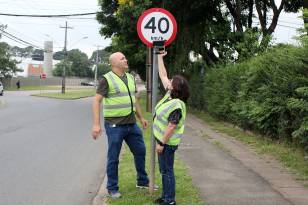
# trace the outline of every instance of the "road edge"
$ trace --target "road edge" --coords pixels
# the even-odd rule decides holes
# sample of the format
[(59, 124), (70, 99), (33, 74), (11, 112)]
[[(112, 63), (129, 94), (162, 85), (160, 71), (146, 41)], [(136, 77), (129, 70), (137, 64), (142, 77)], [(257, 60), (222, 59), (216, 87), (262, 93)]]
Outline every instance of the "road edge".
[(106, 205), (106, 202), (108, 193), (106, 188), (107, 180), (107, 175), (105, 174), (102, 184), (101, 184), (99, 189), (95, 197), (93, 198), (92, 203), (91, 205)]

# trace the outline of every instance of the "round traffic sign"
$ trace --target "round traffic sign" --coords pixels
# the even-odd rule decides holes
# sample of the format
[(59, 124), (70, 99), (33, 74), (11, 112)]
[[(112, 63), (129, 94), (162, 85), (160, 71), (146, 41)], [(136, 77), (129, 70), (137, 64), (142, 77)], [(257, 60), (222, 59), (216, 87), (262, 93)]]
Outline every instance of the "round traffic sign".
[(42, 73), (41, 76), (42, 79), (45, 79), (46, 78), (46, 74), (44, 73)]
[(137, 29), (139, 38), (141, 39), (143, 43), (152, 48), (154, 40), (155, 41), (165, 41), (165, 46), (169, 45), (175, 38), (176, 36), (177, 28), (177, 24), (175, 19), (173, 15), (168, 11), (164, 9), (160, 8), (152, 8), (143, 12), (141, 16), (139, 17), (137, 25)]

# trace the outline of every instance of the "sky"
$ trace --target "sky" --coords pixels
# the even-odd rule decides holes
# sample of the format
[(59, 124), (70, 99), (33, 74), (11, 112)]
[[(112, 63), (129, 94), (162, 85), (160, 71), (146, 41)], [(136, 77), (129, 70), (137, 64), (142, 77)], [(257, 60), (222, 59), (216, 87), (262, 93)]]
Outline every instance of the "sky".
[[(52, 40), (54, 43), (54, 51), (62, 50), (64, 45), (64, 35), (65, 29), (59, 27), (64, 26), (66, 21), (68, 22), (68, 26), (73, 27), (73, 29), (68, 29), (67, 41), (67, 49), (69, 50), (77, 48), (86, 53), (90, 57), (93, 51), (97, 49), (97, 44), (103, 48), (107, 46), (111, 43), (111, 39), (106, 39), (98, 33), (101, 26), (95, 18), (95, 15), (65, 18), (40, 18), (16, 17), (0, 16), (0, 24), (8, 25), (5, 31), (15, 36), (39, 47), (43, 47), (45, 41)], [(68, 14), (83, 13), (90, 13), (99, 11), (98, 0), (0, 0), (0, 13), (44, 15)], [(303, 26), (303, 21), (299, 18), (300, 14), (289, 13), (291, 14), (282, 13), (279, 20), (274, 36), (276, 43), (296, 43), (293, 38), (296, 34), (296, 29)], [(3, 35), (0, 41), (4, 41), (13, 46), (25, 47), (25, 45), (12, 41)], [(258, 22), (256, 18), (254, 22)]]
[[(86, 53), (90, 57), (93, 51), (97, 49), (98, 44), (102, 49), (111, 43), (111, 39), (106, 39), (99, 34), (100, 25), (95, 18), (95, 15), (89, 15), (87, 16), (82, 16), (66, 18), (40, 18), (18, 17), (0, 16), (0, 24), (6, 24), (7, 28), (5, 31), (13, 35), (39, 47), (43, 47), (45, 41), (52, 40), (54, 43), (54, 51), (62, 50), (64, 46), (65, 30), (59, 26), (65, 26), (65, 22), (68, 21), (68, 26), (74, 29), (67, 29), (67, 49), (69, 50), (77, 48)], [(91, 13), (99, 11), (98, 0), (0, 0), (0, 13), (44, 15), (70, 14), (81, 13)], [(0, 40), (8, 43), (13, 46), (26, 47), (24, 45), (13, 41), (3, 36)]]

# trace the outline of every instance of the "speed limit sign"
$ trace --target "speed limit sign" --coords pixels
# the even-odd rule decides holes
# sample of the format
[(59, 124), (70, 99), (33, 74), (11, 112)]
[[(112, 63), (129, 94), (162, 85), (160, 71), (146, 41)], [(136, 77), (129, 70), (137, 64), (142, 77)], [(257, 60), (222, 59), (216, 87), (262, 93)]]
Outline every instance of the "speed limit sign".
[(142, 41), (145, 44), (150, 47), (152, 47), (154, 41), (165, 41), (165, 46), (169, 45), (175, 38), (177, 30), (177, 24), (175, 19), (172, 14), (168, 11), (164, 9), (160, 8), (152, 8), (143, 12), (141, 16), (139, 17), (137, 25), (137, 29), (139, 37)]

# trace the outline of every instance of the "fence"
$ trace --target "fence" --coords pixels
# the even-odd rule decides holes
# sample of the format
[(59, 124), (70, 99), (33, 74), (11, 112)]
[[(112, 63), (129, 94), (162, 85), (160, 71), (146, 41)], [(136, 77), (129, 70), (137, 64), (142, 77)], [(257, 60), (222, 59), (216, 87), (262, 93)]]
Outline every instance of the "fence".
[[(20, 81), (20, 85), (23, 86), (38, 86), (41, 84), (40, 83), (47, 86), (58, 86), (62, 85), (62, 77), (53, 77), (44, 79), (40, 79), (40, 77), (14, 77), (12, 78), (0, 78), (0, 80), (3, 84), (4, 88), (9, 89), (7, 88), (12, 88), (16, 87), (16, 84), (18, 80)], [(80, 86), (81, 84), (81, 82), (86, 82), (93, 81), (93, 79), (85, 78), (78, 78), (66, 77), (66, 86)]]

